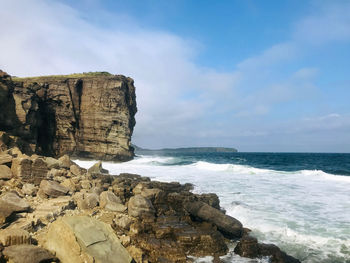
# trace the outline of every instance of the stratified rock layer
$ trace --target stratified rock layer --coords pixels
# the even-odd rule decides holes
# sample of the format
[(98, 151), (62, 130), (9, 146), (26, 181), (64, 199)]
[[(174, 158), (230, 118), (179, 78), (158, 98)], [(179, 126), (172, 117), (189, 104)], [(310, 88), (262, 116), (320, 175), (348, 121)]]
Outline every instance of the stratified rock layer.
[(106, 73), (85, 74), (66, 76), (53, 76), (34, 78), (13, 79), (8, 75), (0, 70), (0, 130), (7, 132), (11, 135), (16, 136), (8, 139), (10, 146), (16, 145), (26, 152), (34, 152), (48, 156), (60, 156), (64, 154), (81, 157), (109, 160), (123, 161), (133, 158), (133, 149), (130, 145), (131, 138), (135, 122), (134, 116), (136, 112), (135, 88), (132, 79), (119, 75), (113, 75)]

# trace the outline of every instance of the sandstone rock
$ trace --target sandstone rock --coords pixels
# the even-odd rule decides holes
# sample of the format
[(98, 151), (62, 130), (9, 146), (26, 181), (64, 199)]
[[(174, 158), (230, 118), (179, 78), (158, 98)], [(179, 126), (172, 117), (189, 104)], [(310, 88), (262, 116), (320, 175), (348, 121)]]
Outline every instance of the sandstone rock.
[(238, 238), (242, 236), (243, 232), (243, 226), (239, 221), (232, 217), (226, 215), (219, 211), (219, 210), (212, 207), (207, 204), (200, 201), (195, 202), (189, 202), (184, 205), (186, 210), (193, 216), (197, 217), (203, 220), (207, 221), (216, 225), (221, 232), (225, 235), (230, 238)]
[(118, 214), (114, 220), (115, 224), (119, 227), (126, 230), (129, 230), (130, 226), (131, 225), (133, 221), (128, 215), (120, 214), (119, 215)]
[(5, 153), (1, 154), (0, 155), (0, 165), (5, 164), (11, 163), (13, 158), (12, 155)]
[(60, 164), (58, 160), (54, 158), (50, 157), (46, 157), (45, 160), (45, 161), (47, 165), (48, 169), (52, 169), (53, 168), (58, 169), (60, 168)]
[(25, 182), (30, 181), (32, 177), (32, 160), (31, 160), (28, 158), (17, 157), (12, 160), (12, 164), (11, 169), (14, 176), (21, 178), (22, 181)]
[(32, 172), (31, 174), (32, 180), (26, 180), (26, 182), (32, 183), (36, 185), (39, 185), (42, 180), (46, 178), (48, 171), (47, 165), (45, 161), (41, 158), (34, 158), (36, 159), (31, 159), (33, 160), (32, 167)]
[(52, 262), (56, 259), (54, 255), (53, 255), (48, 251), (40, 247), (32, 245), (13, 245), (15, 246), (11, 246), (4, 249), (3, 253), (6, 259), (7, 259), (12, 263), (35, 263)]
[(85, 174), (86, 174), (87, 170), (78, 166), (79, 165), (74, 164), (70, 166), (70, 169), (71, 173), (75, 175), (76, 176), (81, 176)]
[(100, 194), (100, 206), (105, 209), (109, 211), (122, 212), (126, 210), (126, 208), (122, 203), (122, 202), (119, 197), (117, 197), (114, 193), (109, 191), (105, 191)]
[(88, 169), (88, 173), (92, 174), (107, 173), (108, 173), (108, 170), (103, 169), (101, 160), (100, 162), (98, 162)]
[(4, 165), (0, 165), (0, 180), (8, 180), (12, 178), (12, 172), (10, 168), (8, 166)]
[(29, 207), (29, 204), (23, 199), (19, 197), (17, 193), (13, 192), (8, 192), (6, 193), (0, 197), (0, 207), (1, 209), (5, 207), (8, 209), (10, 209), (14, 212), (17, 212), (28, 211)]
[(31, 244), (31, 238), (28, 232), (24, 230), (20, 229), (3, 229), (5, 230), (0, 230), (0, 243), (4, 246), (20, 245), (25, 244)]
[(42, 180), (40, 184), (40, 188), (39, 190), (40, 194), (43, 194), (48, 197), (55, 197), (62, 196), (68, 194), (69, 190), (69, 189), (65, 187), (54, 181), (52, 181)]
[(155, 212), (155, 210), (151, 202), (146, 198), (140, 195), (136, 195), (132, 197), (131, 197), (128, 203), (128, 212), (130, 216), (143, 218), (145, 217), (154, 216)]
[(22, 189), (22, 193), (29, 196), (33, 196), (37, 194), (36, 193), (38, 189), (34, 184), (31, 184), (27, 183), (23, 185)]
[(77, 190), (77, 187), (75, 183), (74, 184), (74, 180), (70, 179), (66, 178), (68, 179), (64, 179), (64, 181), (60, 184), (63, 186), (69, 189), (69, 191), (74, 192), (78, 191)]
[(68, 172), (64, 169), (59, 169), (53, 168), (48, 172), (47, 177), (53, 180), (54, 179), (58, 177), (61, 177), (66, 175), (67, 173)]
[(68, 155), (64, 155), (58, 159), (59, 167), (62, 168), (69, 169), (70, 167), (73, 163), (71, 161), (69, 156)]
[(127, 263), (132, 262), (132, 258), (125, 248), (124, 248), (115, 234), (111, 227), (106, 224), (95, 219), (84, 216), (66, 216), (61, 219), (59, 219), (50, 225), (48, 231), (46, 239), (42, 246), (55, 253), (62, 263), (81, 263), (85, 262), (108, 263)]
[(99, 196), (95, 193), (83, 193), (85, 194), (80, 193), (76, 195), (75, 194), (75, 198), (78, 208), (85, 210), (86, 209), (92, 209), (99, 205)]

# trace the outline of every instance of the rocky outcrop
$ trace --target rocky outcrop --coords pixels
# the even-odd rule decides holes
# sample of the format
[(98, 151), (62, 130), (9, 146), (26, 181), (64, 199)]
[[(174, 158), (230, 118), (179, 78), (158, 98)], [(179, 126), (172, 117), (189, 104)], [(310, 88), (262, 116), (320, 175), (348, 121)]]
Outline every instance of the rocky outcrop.
[[(93, 169), (83, 169), (70, 160), (69, 156), (62, 157), (58, 160), (53, 158), (46, 158), (36, 155), (26, 156), (17, 149), (11, 149), (3, 152), (13, 158), (6, 158), (6, 167), (19, 165), (22, 169), (13, 169), (18, 172), (11, 179), (5, 178), (0, 180), (0, 262), (74, 262), (78, 263), (93, 262), (121, 262), (125, 263), (166, 262), (175, 262), (179, 263), (196, 262), (195, 257), (213, 256), (215, 262), (222, 262), (219, 257), (228, 253), (233, 243), (238, 243), (234, 252), (244, 257), (257, 258), (268, 258), (274, 263), (298, 263), (299, 261), (280, 250), (277, 246), (261, 243), (247, 234), (248, 230), (243, 228), (241, 223), (221, 210), (218, 197), (214, 194), (195, 194), (190, 191), (194, 187), (190, 184), (170, 183), (152, 181), (147, 177), (126, 173), (114, 176), (106, 175), (101, 163), (95, 164)], [(35, 169), (41, 175), (40, 182), (27, 183), (31, 178), (34, 160), (44, 160), (46, 169)]]
[(108, 73), (98, 73), (76, 74), (64, 76), (53, 76), (33, 78), (13, 79), (8, 75), (0, 70), (0, 131), (6, 131), (9, 135), (1, 142), (10, 147), (16, 145), (27, 153), (35, 152), (43, 155), (56, 157), (65, 154), (81, 157), (99, 159), (119, 161), (130, 160), (133, 156), (133, 149), (130, 144), (135, 122), (134, 116), (136, 112), (135, 88), (132, 79), (119, 75), (112, 75)]

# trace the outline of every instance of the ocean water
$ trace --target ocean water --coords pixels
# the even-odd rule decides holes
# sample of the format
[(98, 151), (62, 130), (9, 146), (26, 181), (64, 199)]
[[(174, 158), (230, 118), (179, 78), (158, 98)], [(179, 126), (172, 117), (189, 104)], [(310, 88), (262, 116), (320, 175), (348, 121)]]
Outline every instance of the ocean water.
[[(213, 153), (211, 154), (176, 154), (164, 156), (149, 155), (139, 156), (131, 161), (123, 163), (103, 163), (103, 167), (109, 170), (111, 174), (127, 173), (134, 173), (149, 177), (154, 180), (172, 182), (191, 183), (195, 185), (194, 193), (205, 193), (214, 192), (219, 196), (221, 204), (228, 214), (240, 220), (244, 226), (250, 228), (253, 234), (262, 242), (277, 244), (282, 250), (306, 263), (350, 263), (350, 154), (274, 153)], [(252, 262), (248, 259), (241, 258), (232, 252), (223, 258), (224, 262)], [(88, 168), (95, 162), (77, 160), (78, 165)], [(205, 257), (195, 262), (211, 262), (211, 257)], [(268, 262), (265, 258), (259, 262)]]

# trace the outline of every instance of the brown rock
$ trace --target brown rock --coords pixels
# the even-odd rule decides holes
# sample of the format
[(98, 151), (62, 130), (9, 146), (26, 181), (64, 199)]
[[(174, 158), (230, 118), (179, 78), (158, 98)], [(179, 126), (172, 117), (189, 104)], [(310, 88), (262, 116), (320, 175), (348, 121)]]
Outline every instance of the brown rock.
[(16, 246), (11, 246), (4, 249), (3, 253), (6, 259), (10, 260), (10, 262), (17, 263), (35, 263), (52, 262), (56, 260), (55, 256), (54, 256), (48, 251), (40, 247), (32, 245), (14, 245)]
[(185, 203), (185, 208), (191, 215), (199, 218), (208, 222), (212, 223), (217, 226), (220, 231), (225, 235), (230, 238), (238, 238), (242, 236), (243, 232), (243, 228), (241, 223), (236, 219), (232, 217), (228, 216), (224, 214), (218, 210), (201, 201), (191, 202)]
[(147, 217), (153, 217), (155, 213), (155, 210), (151, 202), (146, 198), (140, 195), (136, 195), (132, 197), (131, 197), (128, 203), (128, 212), (130, 216), (142, 218)]
[(27, 211), (29, 208), (29, 204), (23, 199), (19, 197), (17, 193), (13, 192), (6, 192), (5, 194), (0, 197), (0, 205), (1, 209), (5, 207), (8, 209), (10, 209), (14, 212), (18, 212)]
[(62, 196), (68, 194), (69, 190), (69, 189), (65, 187), (54, 181), (42, 180), (40, 184), (40, 188), (39, 190), (40, 194), (43, 194), (48, 197), (55, 197)]
[(12, 172), (10, 168), (8, 166), (4, 165), (0, 165), (0, 180), (8, 180), (12, 178)]
[(126, 206), (123, 205), (121, 199), (114, 194), (114, 193), (109, 191), (105, 191), (100, 194), (100, 206), (105, 209), (109, 211), (122, 212), (123, 212), (127, 209)]
[(70, 170), (73, 175), (77, 176), (81, 176), (85, 174), (86, 174), (87, 170), (78, 166), (79, 165), (74, 164), (70, 166)]
[(31, 244), (31, 238), (28, 232), (24, 230), (20, 229), (3, 229), (5, 230), (0, 230), (0, 243), (4, 246), (20, 245), (25, 244)]
[(108, 170), (103, 169), (101, 160), (100, 162), (95, 163), (93, 166), (88, 169), (88, 173), (93, 174), (108, 173)]
[(81, 263), (85, 262), (106, 263), (128, 263), (132, 262), (132, 258), (127, 251), (122, 245), (110, 226), (104, 223), (92, 218), (84, 216), (66, 216), (50, 224), (43, 246), (51, 251), (54, 251), (62, 263)]
[(64, 155), (58, 159), (58, 163), (60, 168), (62, 168), (69, 169), (72, 164), (73, 164), (70, 159), (70, 157), (66, 154)]
[(31, 160), (28, 158), (17, 157), (12, 160), (12, 164), (11, 169), (14, 176), (21, 178), (22, 181), (27, 182), (31, 180), (32, 176), (32, 160)]
[(12, 155), (5, 153), (1, 154), (0, 155), (0, 165), (5, 164), (11, 163), (13, 158)]
[(32, 179), (30, 180), (26, 180), (26, 182), (36, 184), (34, 185), (39, 185), (42, 180), (46, 178), (48, 171), (47, 165), (45, 161), (41, 158), (37, 158), (33, 159), (32, 167), (32, 171), (31, 175)]
[(38, 188), (33, 184), (32, 184), (27, 183), (23, 185), (22, 189), (22, 193), (29, 196), (33, 196), (37, 194)]

